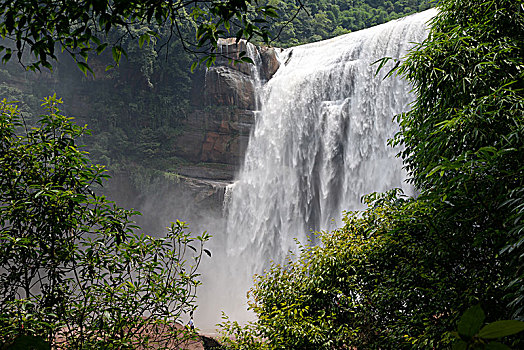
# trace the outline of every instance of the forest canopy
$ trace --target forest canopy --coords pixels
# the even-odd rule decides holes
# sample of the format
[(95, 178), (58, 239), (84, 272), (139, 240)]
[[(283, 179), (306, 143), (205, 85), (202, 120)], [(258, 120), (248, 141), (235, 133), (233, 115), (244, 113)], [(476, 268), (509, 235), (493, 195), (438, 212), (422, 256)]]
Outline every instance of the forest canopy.
[[(185, 49), (191, 52), (205, 52), (209, 63), (214, 57), (211, 48), (215, 47), (219, 36), (225, 36), (233, 26), (233, 37), (249, 39), (258, 35), (264, 42), (268, 42), (268, 36), (265, 24), (268, 18), (276, 17), (275, 9), (271, 5), (263, 4), (250, 0), (206, 1), (197, 0), (183, 1), (140, 1), (116, 0), (79, 1), (69, 0), (63, 1), (41, 0), (37, 1), (17, 0), (0, 2), (0, 14), (4, 20), (0, 24), (0, 34), (2, 38), (11, 40), (14, 45), (0, 46), (0, 51), (4, 51), (2, 61), (7, 62), (14, 53), (21, 64), (26, 64), (28, 69), (52, 68), (51, 60), (57, 60), (57, 49), (68, 52), (75, 60), (83, 72), (92, 71), (87, 62), (90, 52), (102, 53), (107, 47), (111, 48), (113, 59), (117, 65), (122, 55), (127, 55), (121, 44), (123, 39), (128, 36), (138, 41), (140, 46), (159, 35), (157, 28), (162, 27), (168, 28), (169, 39), (174, 36), (182, 43)], [(122, 30), (123, 35), (115, 40), (108, 40), (107, 34), (115, 27)], [(138, 35), (133, 30), (137, 26), (150, 27)], [(187, 33), (187, 27), (192, 27), (193, 32)], [(23, 55), (29, 51), (31, 56)]]
[(430, 8), (433, 4), (431, 0), (354, 0), (350, 1), (340, 0), (328, 1), (324, 0), (312, 1), (303, 1), (304, 8), (298, 12), (301, 2), (294, 0), (269, 0), (267, 4), (274, 5), (279, 16), (269, 27), (269, 31), (273, 38), (272, 46), (287, 47), (326, 39), (350, 32), (360, 30)]

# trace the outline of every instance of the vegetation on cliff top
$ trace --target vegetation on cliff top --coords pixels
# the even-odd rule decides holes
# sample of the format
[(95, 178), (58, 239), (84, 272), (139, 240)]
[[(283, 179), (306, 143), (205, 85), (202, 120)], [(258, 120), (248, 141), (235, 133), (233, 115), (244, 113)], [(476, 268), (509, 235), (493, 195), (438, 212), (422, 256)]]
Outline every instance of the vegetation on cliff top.
[(279, 47), (287, 47), (326, 39), (350, 32), (360, 30), (430, 8), (432, 4), (432, 0), (356, 0), (350, 1), (344, 0), (326, 1), (328, 0), (303, 1), (304, 9), (299, 12), (300, 2), (295, 0), (268, 0), (267, 2), (275, 7), (279, 16), (277, 20), (272, 22), (269, 27), (269, 31), (275, 39), (272, 44)]

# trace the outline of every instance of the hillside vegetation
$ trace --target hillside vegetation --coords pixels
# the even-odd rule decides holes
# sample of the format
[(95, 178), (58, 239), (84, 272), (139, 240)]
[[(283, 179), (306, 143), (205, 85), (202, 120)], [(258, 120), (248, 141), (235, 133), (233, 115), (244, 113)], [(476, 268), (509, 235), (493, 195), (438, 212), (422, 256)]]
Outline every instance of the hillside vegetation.
[[(432, 0), (396, 0), (391, 1), (377, 0), (336, 0), (332, 1), (322, 0), (311, 1), (307, 0), (301, 2), (294, 0), (269, 0), (268, 3), (276, 7), (279, 17), (270, 27), (270, 31), (276, 37), (275, 46), (285, 47), (327, 39), (350, 32), (359, 30), (373, 26), (417, 12), (425, 10), (432, 6)], [(302, 11), (298, 11), (301, 3), (305, 6)]]
[[(400, 74), (413, 84), (416, 99), (407, 113), (397, 116), (401, 130), (389, 143), (403, 147), (401, 154), (418, 198), (405, 197), (399, 190), (365, 195), (366, 211), (345, 213), (343, 228), (318, 234), (323, 244), (299, 247), (299, 253), (283, 265), (273, 264), (262, 276), (256, 276), (249, 303), (258, 320), (244, 326), (226, 319), (223, 324), (225, 348), (237, 349), (523, 349), (524, 289), (524, 0), (441, 0), (427, 40), (416, 46), (391, 74)], [(195, 288), (199, 285), (197, 269), (203, 255), (212, 255), (202, 247), (208, 235), (191, 238), (182, 222), (173, 223), (166, 239), (138, 234), (130, 218), (135, 213), (121, 209), (92, 189), (107, 178), (102, 167), (93, 165), (76, 141), (87, 141), (93, 159), (115, 168), (137, 164), (149, 168), (163, 169), (179, 161), (168, 156), (168, 141), (182, 132), (179, 121), (192, 115), (191, 85), (195, 78), (188, 72), (192, 58), (177, 42), (168, 42), (169, 55), (165, 56), (165, 35), (140, 51), (133, 41), (123, 43), (130, 58), (117, 69), (103, 72), (111, 58), (102, 56), (92, 62), (96, 77), (79, 75), (74, 62), (60, 61), (53, 74), (29, 75), (13, 62), (3, 67), (0, 91), (5, 98), (21, 100), (20, 107), (4, 101), (0, 103), (0, 271), (0, 347), (20, 348), (30, 342), (37, 348), (48, 349), (62, 339), (70, 348), (158, 348), (196, 337), (192, 330), (181, 331), (173, 321), (195, 309)], [(275, 44), (291, 45), (321, 39), (427, 7), (428, 2), (392, 1), (307, 1), (305, 11), (298, 14), (298, 21), (283, 29)], [(55, 96), (44, 100), (45, 114), (37, 117), (40, 96), (46, 96), (50, 87), (72, 104), (67, 108), (83, 110), (95, 134), (90, 137), (59, 110), (63, 102)], [(276, 35), (278, 24), (293, 18), (299, 2), (275, 1), (281, 17), (269, 28)], [(153, 324), (157, 334), (141, 336)], [(139, 34), (145, 27), (134, 28)]]

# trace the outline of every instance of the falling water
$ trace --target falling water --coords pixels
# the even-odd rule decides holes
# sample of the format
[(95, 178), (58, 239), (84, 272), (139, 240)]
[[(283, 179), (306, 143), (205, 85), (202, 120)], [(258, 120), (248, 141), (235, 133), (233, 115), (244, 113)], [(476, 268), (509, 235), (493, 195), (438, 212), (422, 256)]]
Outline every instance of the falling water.
[(243, 254), (255, 271), (271, 259), (279, 261), (295, 244), (293, 238), (305, 239), (311, 231), (323, 230), (340, 225), (342, 211), (361, 208), (360, 198), (363, 194), (400, 187), (409, 192), (401, 160), (395, 157), (399, 150), (388, 146), (387, 141), (399, 128), (392, 120), (393, 116), (407, 109), (413, 97), (409, 92), (410, 86), (399, 78), (383, 79), (387, 68), (376, 77), (373, 62), (383, 57), (402, 58), (413, 43), (422, 41), (426, 35), (426, 22), (436, 13), (431, 10), (410, 17), (332, 39), (286, 50), (280, 54), (283, 65), (262, 91), (262, 108), (246, 152), (245, 161), (231, 194), (227, 224), (229, 255)]
[(402, 161), (394, 156), (400, 151), (388, 146), (387, 141), (399, 128), (393, 121), (393, 116), (407, 110), (413, 98), (409, 85), (398, 77), (383, 79), (388, 67), (377, 74), (373, 62), (384, 57), (402, 58), (415, 42), (420, 42), (427, 36), (427, 23), (436, 13), (434, 9), (372, 28), (324, 41), (283, 50), (279, 54), (281, 66), (275, 76), (260, 89), (261, 108), (246, 153), (244, 164), (234, 185), (228, 189), (227, 225), (226, 236), (217, 238), (227, 242), (224, 251), (227, 263), (223, 268), (227, 270), (229, 290), (240, 289), (238, 293), (227, 298), (242, 299), (254, 273), (261, 273), (270, 260), (282, 262), (287, 253), (296, 248), (295, 238), (303, 242), (313, 237), (312, 232), (340, 227), (343, 210), (362, 209), (361, 196), (367, 193), (401, 187), (409, 194), (411, 190), (405, 182), (406, 175), (402, 168)]

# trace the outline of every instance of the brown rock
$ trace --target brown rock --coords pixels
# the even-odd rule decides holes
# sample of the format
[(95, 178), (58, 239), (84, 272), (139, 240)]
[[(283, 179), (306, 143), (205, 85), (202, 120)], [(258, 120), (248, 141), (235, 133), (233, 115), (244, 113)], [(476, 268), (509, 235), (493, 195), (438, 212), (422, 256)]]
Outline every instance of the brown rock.
[[(253, 65), (245, 63), (234, 65), (227, 59), (238, 59), (241, 51), (258, 51), (260, 55), (258, 71), (262, 81), (267, 81), (273, 76), (280, 66), (275, 49), (267, 47), (258, 48), (249, 46), (242, 40), (237, 43), (234, 38), (220, 39), (217, 51), (221, 54), (217, 58), (216, 65), (206, 70), (205, 77), (203, 70), (192, 89), (193, 93), (192, 104), (196, 109), (187, 119), (182, 126), (183, 131), (181, 135), (173, 146), (174, 154), (179, 157), (195, 164), (201, 162), (207, 163), (238, 166), (242, 161), (254, 121), (255, 97), (253, 73)], [(223, 174), (216, 173), (216, 168), (209, 171), (197, 171), (192, 169), (187, 175), (192, 176), (193, 172), (200, 174), (199, 178), (223, 178)]]
[(195, 179), (199, 179), (221, 181), (233, 181), (234, 171), (235, 173), (236, 166), (228, 164), (218, 163), (209, 163), (203, 164), (201, 163), (197, 165), (181, 165), (177, 167), (176, 172), (181, 176)]
[(255, 101), (253, 81), (249, 76), (230, 67), (220, 66), (209, 68), (206, 76), (206, 80), (204, 90), (204, 99), (207, 105), (235, 106), (240, 109), (255, 109)]
[(229, 121), (226, 120), (222, 120), (220, 126), (220, 132), (222, 132), (226, 133), (230, 132), (230, 125)]
[(219, 134), (215, 132), (208, 132), (206, 138), (206, 142), (203, 144), (201, 157), (201, 161), (207, 162), (222, 163), (226, 163), (232, 158), (230, 154), (231, 152), (231, 145), (235, 143), (236, 135), (224, 134)]
[(204, 136), (202, 130), (194, 130), (188, 128), (181, 134), (175, 139), (173, 146), (173, 154), (190, 162), (199, 162), (202, 148), (205, 143)]
[[(259, 67), (260, 74), (260, 78), (264, 81), (271, 79), (280, 66), (275, 49), (271, 47), (261, 47), (251, 46), (252, 50), (248, 50), (248, 45), (253, 45), (243, 40), (241, 40), (237, 43), (235, 38), (228, 38), (224, 39), (220, 39), (218, 43), (218, 48), (217, 50), (219, 54), (216, 61), (216, 66), (226, 66), (250, 76), (254, 73), (253, 64), (247, 63), (239, 63), (229, 62), (229, 60), (240, 60), (240, 52), (245, 52), (247, 57), (254, 54), (253, 50), (259, 52), (261, 60), (261, 67)], [(256, 57), (249, 57), (256, 62)]]
[[(244, 40), (240, 40), (237, 44), (236, 38), (226, 38), (224, 39), (219, 39), (218, 44), (217, 52), (219, 55), (217, 56), (216, 65), (226, 66), (250, 76), (253, 72), (252, 65), (248, 63), (236, 63), (232, 61), (235, 60), (240, 60), (240, 53), (245, 52), (248, 57), (248, 49), (247, 45), (253, 45), (248, 43)], [(252, 46), (253, 50), (257, 50), (256, 46)], [(250, 57), (254, 60), (256, 58)], [(231, 64), (229, 60), (232, 60)]]
[(216, 142), (219, 137), (218, 133), (214, 132), (208, 132), (205, 137), (205, 141), (202, 146), (202, 153), (201, 160), (205, 161), (210, 160), (209, 154), (213, 152), (214, 151)]
[(276, 72), (280, 66), (280, 62), (278, 60), (275, 49), (267, 47), (262, 47), (260, 51), (262, 61), (261, 74), (261, 79), (266, 81), (271, 79)]

